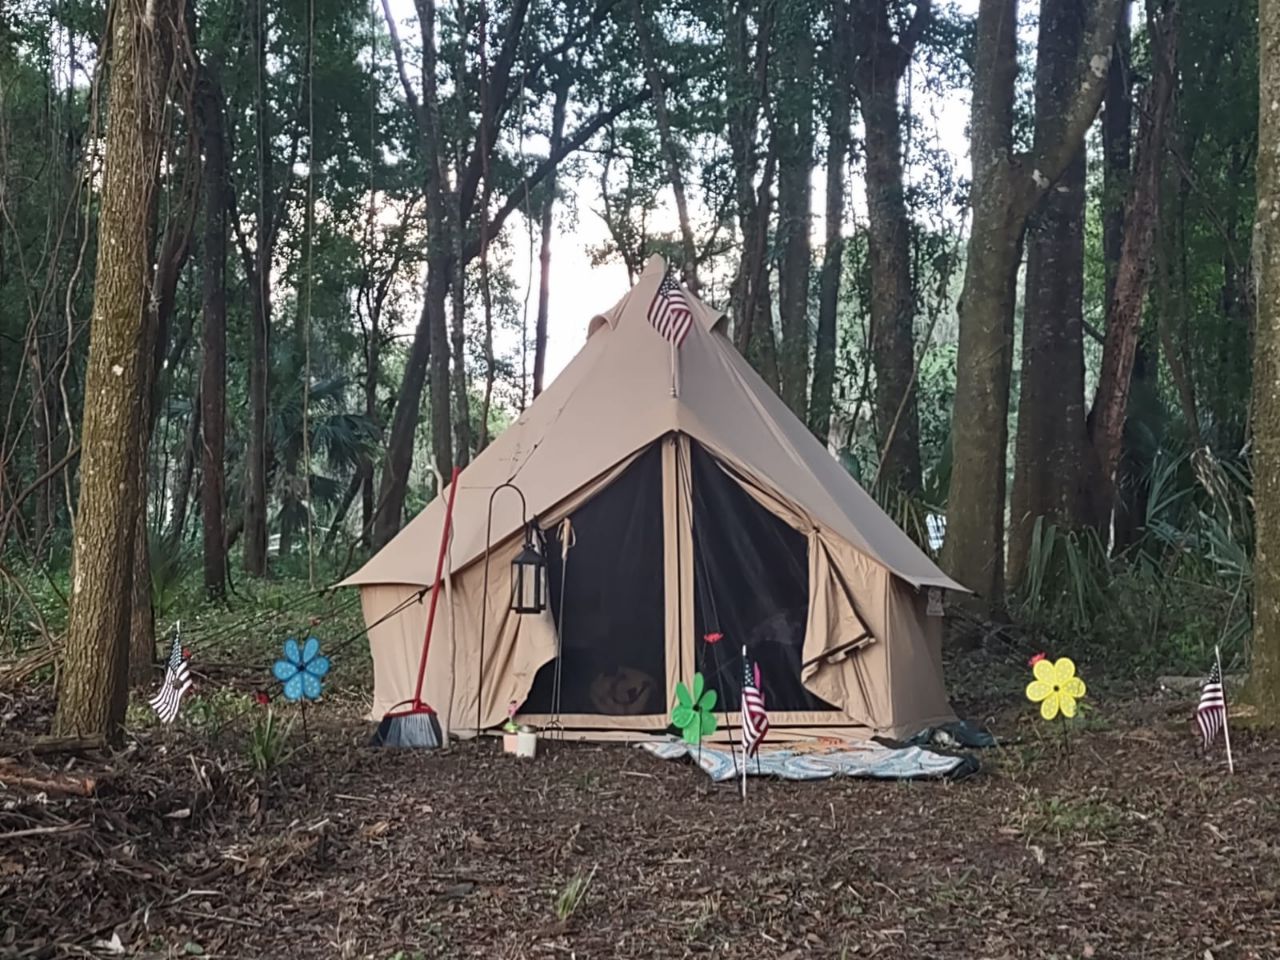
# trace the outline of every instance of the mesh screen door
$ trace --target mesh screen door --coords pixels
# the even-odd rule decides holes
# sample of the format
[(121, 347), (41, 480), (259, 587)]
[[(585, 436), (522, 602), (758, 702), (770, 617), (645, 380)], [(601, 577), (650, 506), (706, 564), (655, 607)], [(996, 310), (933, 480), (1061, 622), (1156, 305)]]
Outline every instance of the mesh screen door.
[[(837, 709), (803, 688), (800, 673), (808, 609), (809, 586), (806, 538), (762, 507), (743, 490), (696, 441), (690, 444), (692, 464), (681, 469), (692, 482), (695, 601), (695, 662), (731, 711), (739, 708), (741, 684), (741, 647), (746, 642), (750, 656), (757, 662), (769, 711), (816, 711)], [(725, 635), (721, 643), (707, 644), (703, 638), (714, 631)]]
[[(548, 567), (551, 608), (561, 636), (560, 713), (622, 716), (665, 713), (665, 635), (662, 480), (662, 450), (655, 442), (611, 484), (570, 516), (575, 539), (563, 564), (558, 530), (547, 530)], [(539, 670), (522, 712), (551, 714), (556, 661), (552, 660)]]

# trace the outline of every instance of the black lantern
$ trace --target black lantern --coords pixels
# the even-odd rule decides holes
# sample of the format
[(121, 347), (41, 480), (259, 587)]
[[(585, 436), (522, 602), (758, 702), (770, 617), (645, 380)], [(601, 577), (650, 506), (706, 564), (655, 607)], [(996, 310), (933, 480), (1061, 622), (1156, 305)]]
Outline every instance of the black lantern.
[(546, 610), (547, 582), (545, 560), (538, 551), (534, 541), (532, 524), (527, 524), (525, 530), (525, 540), (521, 551), (512, 564), (512, 611), (518, 614), (537, 614)]

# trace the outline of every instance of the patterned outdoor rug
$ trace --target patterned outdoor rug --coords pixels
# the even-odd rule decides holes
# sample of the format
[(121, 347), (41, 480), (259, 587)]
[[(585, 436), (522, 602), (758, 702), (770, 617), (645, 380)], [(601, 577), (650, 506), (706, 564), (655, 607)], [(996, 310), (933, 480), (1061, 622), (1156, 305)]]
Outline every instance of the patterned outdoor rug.
[[(872, 741), (847, 741), (836, 744), (828, 742), (802, 743), (762, 747), (758, 758), (752, 758), (747, 765), (748, 775), (794, 780), (817, 780), (840, 776), (886, 779), (905, 779), (959, 777), (976, 771), (978, 763), (974, 757), (943, 754), (916, 746), (894, 748)], [(659, 758), (673, 760), (689, 757), (718, 783), (740, 777), (741, 754), (722, 744), (692, 747), (680, 740), (647, 741), (636, 744)]]

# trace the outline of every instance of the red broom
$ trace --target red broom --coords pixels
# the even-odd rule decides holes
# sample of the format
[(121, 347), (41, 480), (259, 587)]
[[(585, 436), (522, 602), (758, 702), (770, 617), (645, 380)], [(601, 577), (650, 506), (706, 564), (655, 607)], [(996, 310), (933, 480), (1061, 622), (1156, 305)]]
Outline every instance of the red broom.
[(444, 743), (436, 712), (422, 698), (426, 667), (439, 595), (442, 585), (445, 562), (451, 529), (451, 521), (460, 470), (455, 466), (452, 472), (435, 577), (432, 588), (427, 621), (413, 699), (398, 704), (385, 714), (374, 737), (373, 743), (377, 746), (436, 748)]

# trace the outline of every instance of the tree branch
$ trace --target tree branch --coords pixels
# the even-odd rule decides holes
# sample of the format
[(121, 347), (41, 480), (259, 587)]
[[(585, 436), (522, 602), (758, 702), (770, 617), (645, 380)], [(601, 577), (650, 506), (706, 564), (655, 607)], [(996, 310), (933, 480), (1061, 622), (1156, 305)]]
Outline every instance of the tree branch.
[[(538, 56), (530, 60), (524, 71), (525, 86), (529, 86), (549, 63), (568, 53), (587, 33), (602, 23), (609, 12), (618, 4), (621, 0), (599, 0), (589, 17), (576, 28), (568, 32), (562, 41), (541, 52)], [(504, 104), (504, 111), (509, 110), (512, 104), (510, 98)]]
[(1077, 152), (1096, 116), (1106, 89), (1106, 80), (1121, 10), (1127, 0), (1097, 0), (1093, 26), (1082, 47), (1084, 69), (1076, 86), (1076, 93), (1066, 110), (1062, 136), (1053, 143), (1043, 145), (1030, 156), (1031, 200), (1033, 205), (1063, 173)]
[[(489, 236), (496, 236), (508, 216), (521, 205), (526, 192), (534, 189), (552, 172), (563, 159), (581, 147), (601, 129), (640, 103), (645, 95), (645, 89), (641, 89), (580, 126), (569, 136), (518, 185), (508, 195), (489, 222), (487, 231)], [(469, 262), (480, 253), (479, 238), (468, 241), (463, 250), (464, 263)]]
[[(473, 151), (459, 183), (459, 218), (464, 227), (474, 210), (476, 195), (486, 159), (484, 155), (493, 150), (501, 121), (506, 112), (511, 72), (519, 46), (530, 0), (515, 0), (505, 29), (501, 51), (492, 71), (492, 79), (481, 77), (480, 83), (490, 85)], [(459, 76), (458, 83), (462, 84), (465, 78)], [(480, 42), (485, 43), (487, 38), (481, 37)]]
[(389, 0), (382, 0), (382, 7), (389, 32), (393, 53), (402, 87), (418, 128), (419, 136), (425, 138), (426, 122), (422, 107), (408, 74), (403, 49), (395, 19), (390, 8)]
[(932, 19), (932, 0), (918, 0), (916, 9), (907, 27), (900, 38), (898, 45), (906, 60), (910, 59), (919, 40)]

